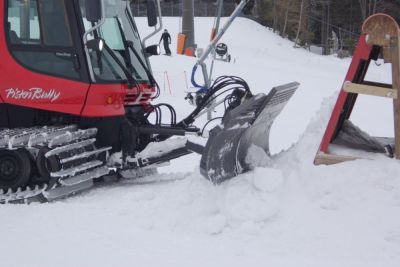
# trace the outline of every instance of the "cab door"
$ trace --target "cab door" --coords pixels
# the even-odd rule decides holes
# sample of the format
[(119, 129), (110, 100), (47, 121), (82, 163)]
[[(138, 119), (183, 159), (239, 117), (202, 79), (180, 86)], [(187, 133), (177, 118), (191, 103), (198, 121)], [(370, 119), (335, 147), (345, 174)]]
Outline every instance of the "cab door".
[(6, 42), (0, 42), (0, 71), (1, 75), (0, 84), (0, 92), (1, 102), (15, 106), (59, 112), (74, 115), (79, 115), (83, 107), (89, 86), (89, 80), (83, 54), (81, 38), (78, 30), (74, 8), (73, 1), (69, 0), (5, 0), (3, 6), (0, 10), (0, 17), (4, 17), (4, 27), (0, 27), (0, 34)]

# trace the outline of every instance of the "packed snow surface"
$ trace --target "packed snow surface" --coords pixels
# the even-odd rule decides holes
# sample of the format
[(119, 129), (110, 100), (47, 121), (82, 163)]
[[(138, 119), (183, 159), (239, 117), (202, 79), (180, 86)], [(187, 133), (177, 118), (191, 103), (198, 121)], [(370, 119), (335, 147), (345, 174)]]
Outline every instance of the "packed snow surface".
[[(254, 171), (241, 175), (219, 186), (214, 186), (199, 174), (199, 156), (192, 155), (176, 160), (168, 167), (160, 168), (158, 174), (146, 178), (107, 185), (55, 203), (23, 205), (4, 205), (0, 207), (1, 266), (58, 266), (172, 266), (308, 266), (327, 266), (354, 267), (377, 266), (394, 267), (400, 264), (400, 162), (383, 157), (373, 160), (359, 160), (332, 166), (313, 166), (313, 160), (351, 59), (339, 59), (333, 56), (319, 56), (302, 49), (295, 49), (290, 41), (280, 38), (271, 31), (250, 20), (237, 19), (222, 40), (228, 45), (233, 63), (215, 62), (215, 75), (237, 75), (245, 79), (255, 93), (267, 92), (274, 86), (294, 81), (300, 82), (301, 86), (272, 127), (270, 143), (273, 154), (271, 161), (261, 149), (251, 148), (248, 157), (256, 166)], [(168, 102), (176, 108), (179, 121), (193, 109), (184, 99), (186, 88), (185, 73), (188, 78), (196, 59), (173, 54), (173, 57), (161, 56), (151, 58), (152, 68), (162, 89), (160, 102)], [(391, 100), (360, 96), (351, 121), (361, 128), (376, 136), (392, 136)], [(205, 47), (209, 41), (213, 18), (195, 18), (196, 41), (199, 47)], [(390, 65), (372, 64), (368, 79), (390, 83)], [(176, 38), (180, 23), (179, 18), (166, 18), (163, 23), (173, 36), (172, 51), (175, 51)], [(143, 37), (148, 31), (145, 20), (137, 19)], [(147, 44), (158, 43), (159, 35)], [(200, 127), (206, 121), (203, 117), (200, 121)]]

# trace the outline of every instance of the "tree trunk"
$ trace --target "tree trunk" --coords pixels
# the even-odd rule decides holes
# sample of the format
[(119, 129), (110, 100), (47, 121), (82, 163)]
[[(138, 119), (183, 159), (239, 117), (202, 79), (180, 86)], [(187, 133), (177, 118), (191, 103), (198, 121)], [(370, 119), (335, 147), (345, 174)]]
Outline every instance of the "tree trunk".
[(277, 30), (277, 5), (276, 1), (278, 0), (273, 0), (273, 31), (276, 32)]
[(286, 33), (287, 24), (288, 20), (289, 10), (290, 2), (292, 1), (287, 1), (286, 9), (285, 14), (285, 18), (284, 25), (281, 36), (284, 37), (285, 37)]
[(367, 1), (369, 0), (358, 0), (358, 1), (360, 5), (361, 13), (363, 21), (366, 19), (367, 15)]
[(373, 12), (372, 14), (375, 14), (376, 12), (377, 4), (377, 0), (374, 0), (373, 7), (372, 13)]
[(304, 0), (301, 1), (300, 12), (298, 26), (298, 27), (295, 40), (294, 47), (297, 47), (298, 46), (300, 30), (301, 29), (303, 14), (304, 4)]

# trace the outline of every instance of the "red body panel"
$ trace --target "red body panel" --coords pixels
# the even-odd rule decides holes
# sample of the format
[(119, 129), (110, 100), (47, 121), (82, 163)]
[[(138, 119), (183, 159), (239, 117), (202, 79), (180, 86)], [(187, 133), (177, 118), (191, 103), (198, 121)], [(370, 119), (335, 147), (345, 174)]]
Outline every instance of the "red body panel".
[(92, 84), (89, 89), (87, 99), (81, 115), (85, 117), (98, 117), (113, 116), (124, 115), (125, 111), (123, 107), (131, 105), (141, 105), (145, 107), (150, 103), (151, 98), (155, 91), (155, 88), (150, 88), (144, 84), (140, 84), (139, 87), (129, 88), (124, 83), (123, 85), (119, 84)]
[[(334, 108), (326, 130), (319, 148), (319, 151), (326, 153), (329, 145), (331, 141), (339, 120), (339, 118), (343, 110), (345, 102), (349, 94), (342, 88), (340, 92)], [(369, 60), (370, 53), (373, 47), (366, 44), (366, 35), (360, 35), (359, 41), (354, 54), (347, 74), (344, 82), (348, 81), (352, 82), (357, 74), (359, 68), (360, 60)]]
[[(60, 78), (53, 77), (33, 72), (23, 67), (15, 61), (8, 51), (6, 43), (3, 40), (0, 44), (0, 71), (1, 75), (0, 82), (0, 95), (2, 102), (27, 107), (41, 109), (79, 115), (82, 109), (86, 96), (89, 85), (84, 83)], [(4, 29), (0, 26), (0, 34), (5, 41)]]
[(119, 85), (111, 84), (112, 85), (104, 84), (92, 84), (89, 89), (86, 102), (81, 115), (85, 117), (99, 117), (124, 115), (124, 102), (125, 90), (122, 85), (118, 84)]

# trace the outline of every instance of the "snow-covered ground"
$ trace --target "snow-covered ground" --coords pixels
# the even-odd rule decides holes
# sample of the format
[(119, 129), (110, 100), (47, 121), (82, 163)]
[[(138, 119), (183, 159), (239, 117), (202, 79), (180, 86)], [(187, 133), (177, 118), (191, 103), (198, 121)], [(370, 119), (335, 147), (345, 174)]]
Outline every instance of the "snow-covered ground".
[[(250, 172), (239, 176), (219, 186), (214, 186), (202, 177), (198, 172), (199, 156), (193, 155), (179, 159), (146, 180), (128, 181), (101, 187), (65, 200), (46, 204), (16, 205), (4, 205), (0, 207), (0, 244), (1, 266), (165, 266), (341, 266), (381, 266), (394, 267), (400, 264), (400, 163), (383, 157), (374, 161), (362, 160), (331, 166), (313, 166), (313, 160), (350, 61), (337, 59), (333, 56), (318, 56), (301, 49), (294, 49), (292, 43), (275, 35), (269, 30), (249, 20), (239, 18), (223, 38), (235, 62), (215, 62), (215, 77), (222, 74), (243, 76), (254, 92), (266, 92), (274, 86), (293, 81), (301, 82), (301, 86), (273, 126), (270, 143), (275, 156), (273, 161)], [(173, 54), (173, 57), (160, 56), (151, 58), (152, 66), (163, 92), (159, 101), (172, 103), (178, 112), (178, 118), (182, 118), (193, 109), (184, 99), (186, 89), (185, 72), (188, 78), (195, 59)], [(351, 121), (374, 135), (391, 136), (393, 131), (390, 100), (360, 96)], [(196, 18), (196, 41), (200, 47), (206, 47), (214, 19)], [(389, 66), (372, 64), (368, 79), (390, 82)], [(172, 51), (175, 51), (176, 36), (180, 23), (178, 18), (165, 18), (164, 23), (173, 37)], [(139, 28), (146, 34), (146, 21), (138, 18)], [(159, 35), (148, 43), (158, 43)]]

